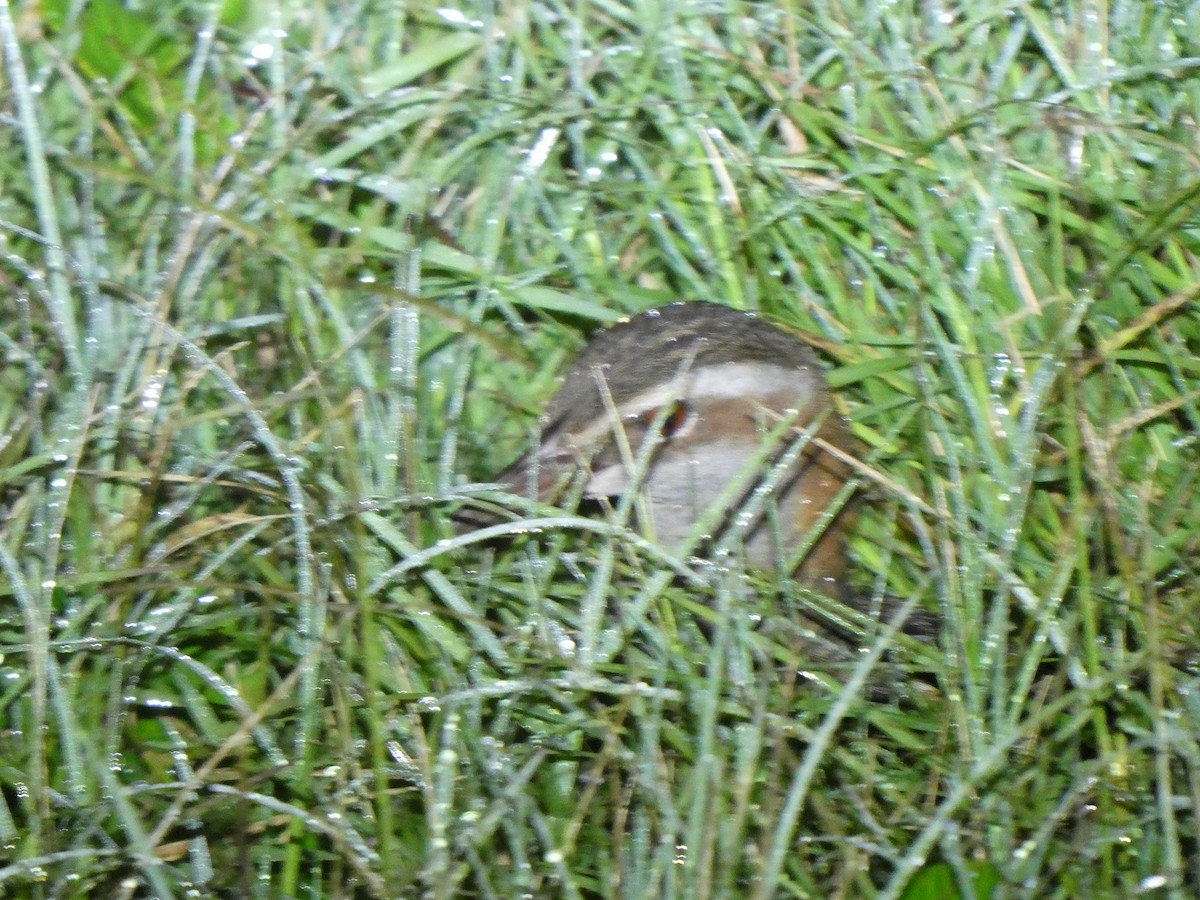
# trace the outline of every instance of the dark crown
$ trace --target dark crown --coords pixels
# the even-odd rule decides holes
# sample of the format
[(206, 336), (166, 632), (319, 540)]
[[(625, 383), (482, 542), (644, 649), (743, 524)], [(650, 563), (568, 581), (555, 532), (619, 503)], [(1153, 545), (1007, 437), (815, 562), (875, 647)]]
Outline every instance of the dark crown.
[(564, 428), (571, 429), (602, 416), (605, 407), (594, 373), (598, 368), (614, 400), (619, 404), (653, 385), (665, 383), (678, 375), (683, 367), (690, 365), (693, 369), (733, 362), (760, 362), (800, 370), (817, 368), (817, 360), (806, 344), (754, 315), (707, 302), (679, 302), (635, 316), (595, 335), (568, 373), (561, 388), (547, 408), (545, 431), (550, 434)]

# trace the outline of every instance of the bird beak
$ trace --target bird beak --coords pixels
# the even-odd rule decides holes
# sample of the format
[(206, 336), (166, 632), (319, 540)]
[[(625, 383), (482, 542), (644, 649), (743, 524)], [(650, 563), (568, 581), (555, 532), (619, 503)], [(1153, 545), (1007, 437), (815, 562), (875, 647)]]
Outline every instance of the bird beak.
[(524, 496), (532, 496), (542, 502), (552, 502), (559, 496), (580, 464), (576, 453), (553, 442), (525, 454), (502, 472), (494, 480), (508, 492)]

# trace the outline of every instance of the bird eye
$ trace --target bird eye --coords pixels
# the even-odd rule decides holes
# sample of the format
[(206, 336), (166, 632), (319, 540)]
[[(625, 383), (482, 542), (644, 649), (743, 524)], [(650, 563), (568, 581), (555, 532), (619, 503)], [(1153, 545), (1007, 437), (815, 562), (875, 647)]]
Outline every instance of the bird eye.
[(671, 437), (680, 433), (691, 420), (692, 416), (692, 411), (684, 401), (676, 401), (664, 422), (662, 429), (664, 436)]
[(637, 416), (637, 425), (642, 429), (647, 431), (654, 426), (657, 422), (661, 422), (659, 434), (662, 439), (670, 439), (681, 434), (692, 419), (692, 411), (684, 401), (678, 400), (673, 402), (664, 415), (664, 409), (660, 407), (644, 411)]

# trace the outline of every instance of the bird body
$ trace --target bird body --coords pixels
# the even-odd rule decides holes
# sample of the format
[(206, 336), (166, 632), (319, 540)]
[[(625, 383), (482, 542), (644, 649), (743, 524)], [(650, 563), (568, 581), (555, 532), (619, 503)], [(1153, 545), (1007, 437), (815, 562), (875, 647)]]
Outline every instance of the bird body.
[(762, 568), (788, 568), (795, 550), (811, 540), (811, 548), (793, 573), (810, 582), (840, 580), (846, 565), (843, 532), (853, 515), (850, 507), (825, 516), (850, 474), (849, 467), (821, 445), (821, 441), (849, 451), (853, 444), (846, 422), (833, 411), (827, 384), (814, 354), (802, 341), (758, 317), (708, 302), (677, 303), (644, 313), (597, 333), (581, 354), (546, 409), (540, 443), (497, 479), (516, 492), (533, 489), (541, 501), (558, 502), (571, 478), (582, 477), (585, 497), (615, 499), (637, 489), (644, 500), (642, 527), (663, 546), (678, 549), (700, 521), (712, 521), (714, 542), (731, 533), (749, 563)]

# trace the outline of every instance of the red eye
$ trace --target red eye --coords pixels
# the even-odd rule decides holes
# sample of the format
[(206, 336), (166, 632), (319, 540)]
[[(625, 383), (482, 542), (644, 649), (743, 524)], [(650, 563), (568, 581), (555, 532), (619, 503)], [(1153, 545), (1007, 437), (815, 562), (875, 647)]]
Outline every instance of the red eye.
[(661, 421), (661, 429), (660, 434), (662, 438), (671, 438), (677, 435), (691, 420), (692, 412), (686, 403), (682, 401), (675, 401), (663, 417), (663, 408), (650, 409), (639, 415), (640, 425), (647, 429), (654, 425), (656, 421)]
[(676, 401), (666, 419), (663, 426), (663, 434), (666, 436), (673, 436), (682, 430), (686, 424), (690, 421), (692, 413), (687, 404), (682, 401)]

